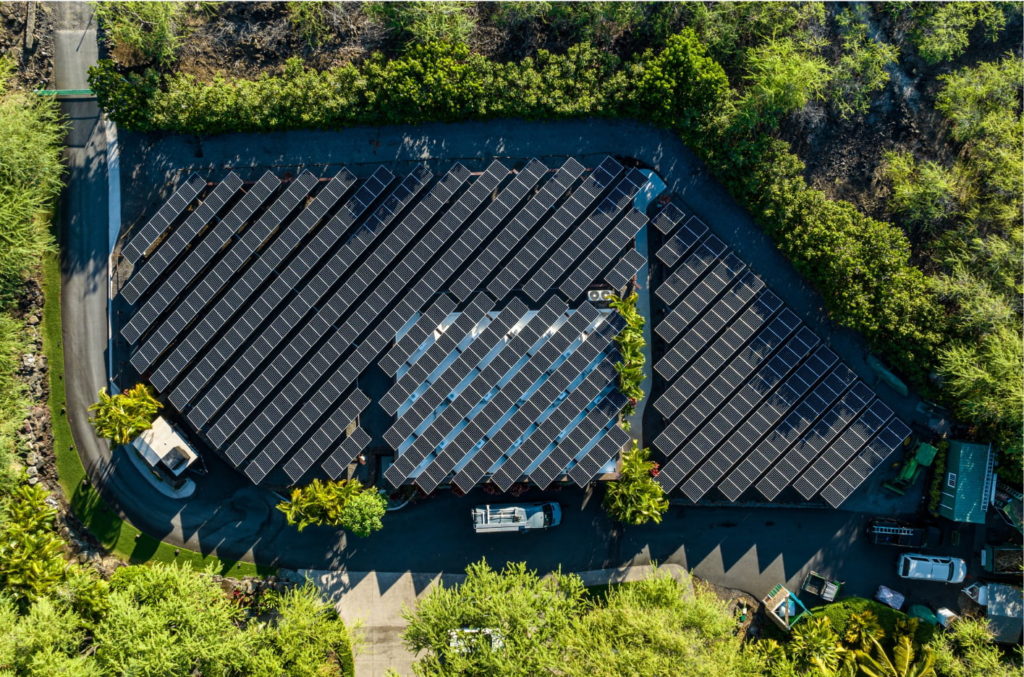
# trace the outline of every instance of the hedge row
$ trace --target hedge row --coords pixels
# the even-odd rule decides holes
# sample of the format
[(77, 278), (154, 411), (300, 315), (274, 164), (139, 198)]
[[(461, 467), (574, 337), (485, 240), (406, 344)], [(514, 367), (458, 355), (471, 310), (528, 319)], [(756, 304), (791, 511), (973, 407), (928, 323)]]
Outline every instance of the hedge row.
[(541, 51), (536, 58), (502, 64), (469, 52), (464, 45), (433, 44), (417, 47), (394, 60), (378, 55), (361, 64), (314, 72), (293, 59), (282, 74), (244, 80), (202, 82), (186, 74), (122, 73), (112, 62), (102, 61), (91, 73), (91, 85), (109, 116), (125, 128), (140, 131), (165, 131), (203, 135), (237, 131), (264, 131), (309, 128), (331, 129), (358, 124), (409, 123), (514, 117), (551, 119), (598, 115), (632, 117), (674, 129), (751, 212), (801, 272), (821, 291), (834, 321), (863, 333), (873, 348), (920, 385), (931, 366), (938, 337), (933, 333), (939, 316), (922, 273), (909, 263), (910, 246), (901, 229), (860, 214), (851, 203), (828, 200), (822, 192), (807, 187), (801, 161), (780, 142), (736, 112), (737, 98), (722, 67), (710, 57), (690, 29), (672, 37), (661, 52), (648, 52), (626, 65), (585, 43), (575, 46), (562, 56)]

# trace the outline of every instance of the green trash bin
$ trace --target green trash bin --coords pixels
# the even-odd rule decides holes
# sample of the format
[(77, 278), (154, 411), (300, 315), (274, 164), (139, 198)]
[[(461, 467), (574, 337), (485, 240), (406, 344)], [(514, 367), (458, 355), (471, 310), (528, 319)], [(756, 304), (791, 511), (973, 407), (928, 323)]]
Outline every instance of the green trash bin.
[(928, 607), (921, 605), (912, 605), (909, 609), (909, 615), (920, 619), (934, 626), (938, 624), (938, 618), (935, 613), (931, 611)]

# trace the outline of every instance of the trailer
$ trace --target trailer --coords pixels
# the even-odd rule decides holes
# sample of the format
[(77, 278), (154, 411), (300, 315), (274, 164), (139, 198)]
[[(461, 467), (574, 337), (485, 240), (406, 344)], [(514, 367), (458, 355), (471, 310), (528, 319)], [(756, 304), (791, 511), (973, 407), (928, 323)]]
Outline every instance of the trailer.
[(891, 519), (875, 519), (870, 522), (867, 528), (867, 535), (872, 543), (878, 545), (889, 545), (898, 547), (917, 548), (925, 547), (929, 540), (929, 531), (939, 531), (916, 526)]
[(1011, 575), (1019, 577), (1024, 571), (1024, 551), (1020, 545), (1007, 544), (998, 546), (989, 544), (984, 546), (980, 554), (982, 568), (987, 572), (998, 575)]
[(822, 575), (814, 571), (810, 571), (805, 578), (801, 589), (811, 593), (819, 597), (826, 602), (833, 602), (842, 586), (842, 582), (829, 579)]

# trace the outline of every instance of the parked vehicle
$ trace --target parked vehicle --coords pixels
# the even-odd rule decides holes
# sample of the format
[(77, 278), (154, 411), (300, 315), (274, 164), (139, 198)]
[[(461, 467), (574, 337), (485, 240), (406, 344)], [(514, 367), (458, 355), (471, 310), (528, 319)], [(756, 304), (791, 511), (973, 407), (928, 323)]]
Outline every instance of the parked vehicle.
[(930, 555), (915, 553), (908, 553), (900, 556), (898, 563), (897, 573), (901, 578), (949, 583), (960, 583), (966, 578), (967, 566), (964, 560), (948, 556)]
[(938, 540), (938, 529), (934, 528), (929, 529), (890, 519), (873, 519), (867, 527), (867, 533), (871, 542), (878, 545), (888, 545), (900, 547), (922, 548), (927, 544), (931, 535), (934, 542)]
[(1007, 544), (998, 546), (994, 545), (985, 545), (981, 553), (981, 566), (987, 572), (999, 575), (1009, 575), (1020, 576), (1024, 570), (1024, 551), (1020, 545)]
[(472, 515), (474, 531), (478, 533), (521, 532), (550, 528), (560, 524), (562, 515), (560, 505), (554, 501), (543, 503), (531, 503), (475, 506), (472, 511)]

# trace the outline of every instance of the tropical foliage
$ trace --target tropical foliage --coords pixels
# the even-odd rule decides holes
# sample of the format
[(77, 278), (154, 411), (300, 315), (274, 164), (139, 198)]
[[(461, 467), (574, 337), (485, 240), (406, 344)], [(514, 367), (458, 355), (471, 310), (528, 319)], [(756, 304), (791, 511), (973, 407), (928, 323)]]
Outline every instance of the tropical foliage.
[(64, 546), (54, 529), (57, 509), (47, 501), (48, 493), (41, 486), (22, 484), (0, 502), (0, 587), (17, 600), (31, 600), (49, 594), (63, 578), (65, 571)]
[(625, 298), (613, 296), (610, 301), (611, 307), (618, 312), (625, 322), (625, 326), (614, 339), (619, 348), (621, 359), (615, 366), (618, 376), (618, 389), (629, 399), (623, 414), (629, 416), (645, 394), (641, 386), (644, 379), (645, 350), (646, 344), (643, 332), (645, 319), (637, 308), (638, 293), (634, 292)]
[[(109, 677), (126, 674), (159, 677), (170, 675), (222, 675), (226, 677), (286, 675), (300, 677), (350, 677), (353, 673), (351, 646), (346, 628), (331, 606), (323, 601), (312, 586), (299, 587), (271, 599), (264, 610), (273, 621), (261, 622), (231, 600), (208, 574), (169, 564), (121, 567), (98, 591), (102, 601), (96, 614), (83, 613), (61, 596), (39, 597), (21, 611), (7, 598), (0, 594), (0, 671), (14, 675), (55, 675)], [(98, 582), (95, 574), (83, 574)]]
[(613, 519), (627, 524), (638, 525), (650, 522), (660, 523), (669, 504), (661, 487), (654, 478), (658, 470), (658, 464), (650, 460), (650, 449), (640, 448), (634, 439), (632, 448), (622, 455), (618, 480), (607, 482), (604, 503), (605, 508)]
[(99, 400), (88, 408), (93, 414), (90, 420), (97, 434), (118, 444), (127, 444), (150, 427), (162, 405), (156, 398), (153, 390), (147, 385), (140, 383), (118, 394), (109, 395), (105, 388), (98, 391)]
[(933, 627), (892, 609), (867, 599), (850, 598), (812, 610), (814, 615), (796, 625), (788, 639), (781, 643), (772, 639), (756, 641), (751, 648), (764, 659), (764, 674), (768, 677), (1006, 677), (1020, 671), (994, 644), (986, 620), (962, 618), (945, 631), (933, 631)]
[(56, 101), (12, 87), (13, 63), (0, 57), (0, 188), (0, 232), (4, 233), (0, 245), (0, 302), (7, 304), (21, 288), (25, 275), (38, 265), (44, 251), (53, 246), (46, 215), (60, 189), (63, 167), (60, 160), (60, 151), (64, 128)]
[(403, 636), (410, 650), (421, 655), (413, 669), (420, 676), (490, 675), (496, 677), (559, 675), (570, 677), (616, 676), (630, 674), (660, 677), (678, 676), (681, 665), (687, 665), (686, 674), (696, 677), (747, 677), (760, 673), (761, 660), (745, 650), (735, 632), (735, 622), (721, 601), (685, 576), (681, 580), (665, 574), (609, 588), (606, 595), (592, 600), (577, 575), (556, 573), (540, 578), (521, 563), (510, 563), (498, 572), (482, 561), (468, 567), (465, 582), (451, 587), (437, 586), (405, 614), (409, 624)]
[(938, 634), (929, 645), (935, 656), (935, 669), (940, 677), (1020, 677), (1020, 667), (1007, 660), (1003, 652), (992, 640), (992, 634), (985, 619), (962, 618), (953, 624), (948, 632)]
[(364, 487), (358, 479), (332, 481), (314, 479), (309, 485), (293, 488), (289, 501), (278, 504), (278, 509), (285, 514), (289, 524), (297, 525), (299, 532), (311, 525), (339, 526), (358, 536), (366, 537), (383, 527), (382, 518), (386, 511), (386, 500), (380, 491), (372, 487)]

